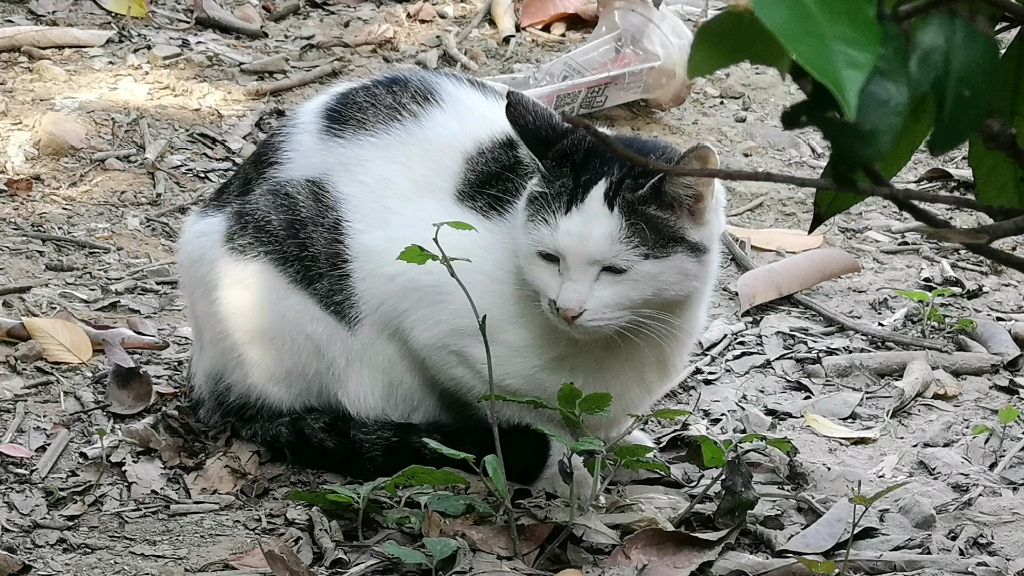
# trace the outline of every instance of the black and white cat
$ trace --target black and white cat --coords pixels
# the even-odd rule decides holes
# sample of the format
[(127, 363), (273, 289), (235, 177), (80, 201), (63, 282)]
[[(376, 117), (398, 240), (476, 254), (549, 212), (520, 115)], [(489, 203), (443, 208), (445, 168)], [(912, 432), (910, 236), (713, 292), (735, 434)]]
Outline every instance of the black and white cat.
[[(441, 241), (448, 255), (470, 259), (455, 266), (486, 319), (498, 391), (553, 399), (562, 382), (613, 394), (612, 416), (592, 419), (595, 434), (612, 438), (674, 386), (700, 330), (718, 266), (719, 236), (724, 227), (724, 191), (715, 180), (664, 176), (628, 164), (537, 101), (500, 86), (449, 74), (405, 71), (337, 87), (300, 107), (188, 221), (180, 241), (181, 282), (194, 335), (190, 376), (200, 417), (211, 425), (222, 425), (296, 463), (366, 479), (391, 474), (413, 463), (447, 467), (457, 463), (429, 449), (422, 437), (480, 456), (493, 452), (493, 441), (480, 397), (487, 392), (485, 352), (466, 297), (441, 265), (413, 266), (395, 257), (413, 242), (429, 246), (435, 222), (458, 220), (473, 224), (479, 233), (442, 230)], [(510, 480), (535, 484), (560, 455), (532, 425), (560, 426), (551, 413), (500, 403), (502, 442)], [(617, 135), (617, 141), (643, 156), (688, 166), (718, 167), (717, 153), (703, 144), (682, 152), (656, 140)]]

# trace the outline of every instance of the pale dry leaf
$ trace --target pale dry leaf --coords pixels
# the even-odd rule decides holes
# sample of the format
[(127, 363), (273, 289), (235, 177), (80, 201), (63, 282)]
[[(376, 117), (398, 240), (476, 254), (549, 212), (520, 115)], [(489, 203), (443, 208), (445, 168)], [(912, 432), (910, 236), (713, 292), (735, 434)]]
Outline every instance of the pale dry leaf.
[(824, 553), (832, 549), (839, 541), (846, 530), (851, 514), (851, 502), (846, 498), (841, 498), (822, 516), (812, 524), (788, 540), (781, 550), (803, 554), (815, 554)]
[(116, 363), (111, 368), (108, 378), (105, 400), (112, 405), (107, 410), (117, 414), (128, 415), (140, 412), (150, 405), (154, 395), (152, 378), (137, 366), (126, 367)]
[(850, 254), (840, 249), (830, 248), (810, 251), (792, 256), (751, 270), (741, 275), (737, 283), (741, 313), (757, 305), (790, 295), (842, 275), (861, 271), (860, 263)]
[(732, 226), (727, 226), (727, 231), (737, 239), (749, 239), (752, 246), (757, 249), (768, 251), (784, 250), (789, 253), (798, 253), (821, 247), (824, 241), (824, 235), (809, 235), (799, 230), (783, 229), (749, 229)]
[(28, 449), (16, 444), (7, 443), (5, 444), (0, 444), (0, 454), (11, 457), (27, 459), (33, 457), (34, 453)]
[(299, 557), (291, 547), (279, 539), (275, 539), (265, 548), (261, 547), (263, 554), (268, 566), (276, 576), (317, 576)]
[(502, 40), (516, 35), (516, 18), (513, 0), (492, 0), (490, 10), (490, 14)]
[(549, 24), (579, 13), (583, 8), (590, 3), (586, 0), (523, 0), (520, 16), (520, 26), (524, 28), (531, 27), (541, 28)]
[(63, 319), (51, 318), (23, 318), (22, 322), (31, 337), (39, 343), (43, 351), (43, 356), (48, 362), (63, 363), (86, 363), (93, 355), (92, 345), (88, 336), (81, 326)]
[(244, 552), (232, 554), (226, 558), (226, 562), (231, 566), (237, 570), (266, 570), (270, 569), (263, 552), (258, 546)]
[(127, 319), (127, 325), (129, 329), (139, 334), (152, 337), (158, 336), (158, 330), (152, 323), (144, 318), (138, 317), (131, 317)]
[(143, 0), (95, 0), (95, 2), (106, 10), (114, 13), (139, 18), (145, 18), (148, 14), (147, 8)]
[(565, 569), (555, 574), (555, 576), (584, 576), (584, 574), (581, 570), (575, 569)]
[(102, 45), (113, 35), (113, 31), (89, 30), (61, 27), (39, 26), (14, 26), (0, 29), (0, 52), (20, 49), (27, 46), (43, 49), (57, 47), (94, 47)]
[(872, 441), (878, 439), (881, 435), (884, 426), (879, 426), (865, 430), (855, 430), (835, 423), (821, 416), (808, 412), (804, 412), (803, 415), (806, 423), (817, 432), (827, 437), (847, 440), (852, 441)]
[(936, 398), (946, 400), (950, 400), (959, 396), (964, 390), (963, 384), (957, 379), (943, 370), (939, 369), (933, 371), (934, 375), (934, 381), (924, 393), (923, 396), (927, 398)]

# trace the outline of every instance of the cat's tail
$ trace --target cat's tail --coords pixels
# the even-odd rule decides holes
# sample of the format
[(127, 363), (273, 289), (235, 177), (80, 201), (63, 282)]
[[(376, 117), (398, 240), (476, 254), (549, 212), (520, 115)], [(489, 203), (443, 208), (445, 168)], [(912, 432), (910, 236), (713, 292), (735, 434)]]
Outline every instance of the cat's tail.
[[(194, 398), (199, 418), (211, 426), (228, 426), (235, 436), (252, 442), (271, 451), (275, 457), (300, 466), (335, 472), (354, 479), (369, 480), (392, 475), (413, 464), (473, 470), (464, 462), (442, 455), (422, 440), (428, 438), (450, 448), (474, 455), (478, 465), (486, 455), (494, 453), (493, 433), (486, 419), (472, 414), (459, 422), (409, 423), (358, 418), (341, 408), (310, 408), (288, 411), (256, 404), (233, 401), (217, 402)], [(533, 484), (545, 471), (551, 447), (547, 436), (527, 425), (502, 425), (499, 429), (508, 480), (525, 485)]]

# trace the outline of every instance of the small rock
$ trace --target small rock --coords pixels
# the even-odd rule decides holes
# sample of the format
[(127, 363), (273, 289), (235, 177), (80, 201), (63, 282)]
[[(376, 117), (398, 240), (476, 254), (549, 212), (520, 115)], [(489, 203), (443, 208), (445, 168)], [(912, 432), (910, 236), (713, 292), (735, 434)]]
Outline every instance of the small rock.
[(47, 54), (38, 48), (31, 46), (24, 46), (21, 48), (21, 52), (31, 59), (34, 60), (47, 60)]
[(42, 118), (39, 128), (39, 136), (40, 140), (38, 149), (40, 154), (61, 157), (67, 155), (70, 151), (85, 148), (87, 144), (86, 136), (88, 128), (73, 117), (66, 114), (55, 112), (49, 112)]
[(821, 365), (816, 364), (812, 365), (808, 365), (804, 367), (803, 371), (806, 376), (810, 378), (825, 378), (826, 374), (824, 369)]
[(746, 111), (750, 111), (752, 107), (752, 101), (750, 97), (746, 95), (742, 97), (740, 106), (742, 110)]
[(747, 157), (752, 156), (755, 152), (759, 151), (759, 147), (754, 141), (747, 141), (741, 142), (738, 146), (738, 148), (743, 155)]
[(438, 15), (436, 9), (428, 2), (422, 1), (415, 4), (408, 8), (409, 15), (417, 21), (428, 22), (437, 19)]
[(262, 17), (257, 8), (249, 4), (244, 4), (233, 11), (233, 15), (237, 18), (242, 21), (259, 27), (262, 23)]
[(69, 79), (70, 75), (65, 71), (48, 60), (42, 60), (33, 65), (32, 69), (33, 73), (43, 78), (58, 81), (65, 81)]
[(746, 113), (742, 112), (737, 112), (734, 116), (733, 118), (735, 122), (740, 123), (744, 123), (747, 121), (747, 117)]
[(111, 170), (122, 171), (126, 169), (126, 167), (124, 163), (116, 158), (109, 158), (103, 162), (102, 165), (105, 170)]
[(717, 89), (709, 85), (704, 87), (704, 93), (713, 98), (718, 98), (722, 93)]
[(43, 352), (42, 347), (36, 340), (28, 340), (17, 345), (14, 349), (13, 357), (17, 360), (24, 363), (31, 363), (40, 360)]
[(239, 152), (240, 157), (244, 159), (249, 157), (256, 149), (256, 145), (252, 144), (253, 143), (246, 142), (242, 147)]
[(169, 267), (165, 265), (150, 268), (146, 270), (146, 276), (153, 279), (168, 278), (172, 276), (171, 271)]
[(154, 45), (150, 51), (149, 50), (148, 58), (151, 64), (155, 65), (159, 65), (173, 59), (180, 57), (182, 53), (181, 49), (168, 45)]
[(467, 50), (467, 57), (474, 62), (483, 63), (487, 62), (487, 57), (485, 53), (479, 48), (473, 48)]
[(443, 7), (439, 13), (441, 17), (446, 19), (450, 19), (454, 17), (454, 9), (452, 5), (447, 5)]
[(563, 36), (567, 30), (567, 26), (565, 22), (560, 20), (551, 24), (549, 30), (552, 35), (559, 36)]
[(899, 514), (906, 518), (915, 528), (926, 530), (935, 525), (937, 518), (935, 511), (931, 505), (925, 500), (914, 494), (910, 494), (901, 499), (898, 509)]
[(429, 69), (436, 69), (438, 65), (439, 53), (438, 49), (432, 49), (421, 53), (416, 57), (416, 62), (422, 66)]
[(730, 99), (742, 99), (746, 94), (738, 80), (731, 78), (720, 86), (720, 89), (722, 97)]

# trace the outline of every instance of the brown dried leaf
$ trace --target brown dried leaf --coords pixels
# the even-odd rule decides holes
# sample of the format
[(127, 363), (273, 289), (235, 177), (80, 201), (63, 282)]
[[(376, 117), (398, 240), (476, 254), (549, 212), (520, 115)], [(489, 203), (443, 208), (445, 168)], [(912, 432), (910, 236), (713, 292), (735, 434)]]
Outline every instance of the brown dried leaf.
[(520, 16), (520, 26), (524, 28), (529, 27), (541, 28), (549, 24), (586, 11), (584, 8), (591, 4), (588, 0), (523, 0)]
[[(395, 30), (390, 24), (384, 23), (377, 23), (365, 27), (352, 35), (340, 40), (340, 45), (353, 48), (368, 45), (378, 45), (395, 39)], [(330, 45), (331, 41), (326, 44)]]
[(840, 249), (830, 248), (810, 251), (783, 259), (751, 270), (740, 276), (737, 285), (742, 313), (752, 307), (814, 286), (822, 282), (842, 275), (860, 271), (861, 267), (858, 261), (850, 254)]
[(10, 192), (16, 196), (23, 197), (29, 195), (33, 190), (34, 182), (31, 178), (25, 177), (23, 178), (8, 178), (5, 182), (5, 186)]
[(48, 362), (73, 363), (86, 363), (92, 356), (92, 346), (87, 335), (81, 327), (71, 322), (56, 318), (23, 318), (22, 322), (31, 337), (39, 343), (43, 350), (43, 356)]
[(41, 26), (14, 26), (0, 29), (0, 51), (19, 50), (26, 46), (38, 48), (67, 47), (94, 47), (102, 45), (113, 35), (113, 31), (91, 30), (86, 30), (74, 28)]
[(854, 430), (848, 427), (836, 424), (829, 420), (821, 416), (806, 411), (803, 416), (807, 424), (819, 433), (827, 437), (848, 440), (852, 442), (859, 441), (870, 441), (877, 440), (881, 435), (884, 426), (879, 426), (865, 430)]
[(783, 250), (790, 253), (797, 253), (821, 247), (824, 241), (824, 235), (809, 235), (800, 230), (780, 229), (749, 229), (732, 226), (727, 226), (727, 230), (730, 234), (738, 239), (748, 238), (753, 248), (769, 251)]
[(157, 328), (149, 321), (144, 318), (138, 317), (131, 317), (127, 319), (127, 325), (129, 329), (139, 334), (152, 337), (156, 337), (158, 334)]
[(643, 569), (644, 576), (686, 576), (694, 572), (699, 565), (717, 557), (724, 544), (735, 537), (736, 532), (732, 530), (726, 532), (725, 536), (716, 541), (710, 541), (682, 532), (664, 530), (660, 528), (645, 528), (627, 537), (605, 562), (604, 567), (630, 566)]
[(421, 0), (408, 8), (408, 12), (410, 16), (418, 21), (425, 22), (436, 20), (438, 16), (436, 10), (431, 3)]
[(32, 458), (34, 454), (32, 451), (17, 444), (6, 443), (4, 444), (0, 444), (0, 454), (2, 454), (10, 457), (27, 459), (28, 458)]
[(0, 550), (0, 576), (10, 576), (21, 573), (25, 567), (25, 563), (18, 558)]
[(262, 551), (267, 564), (276, 576), (317, 576), (298, 556), (292, 548), (282, 541), (275, 539), (265, 548), (261, 546)]
[(490, 10), (490, 14), (502, 40), (516, 35), (516, 20), (514, 4), (513, 0), (492, 0)]
[(137, 366), (126, 367), (116, 363), (111, 368), (108, 378), (106, 394), (106, 401), (112, 405), (107, 410), (117, 414), (128, 415), (138, 413), (148, 407), (154, 396), (152, 378)]
[(266, 570), (270, 568), (261, 548), (257, 546), (245, 552), (233, 554), (229, 555), (226, 560), (229, 565), (238, 570)]

